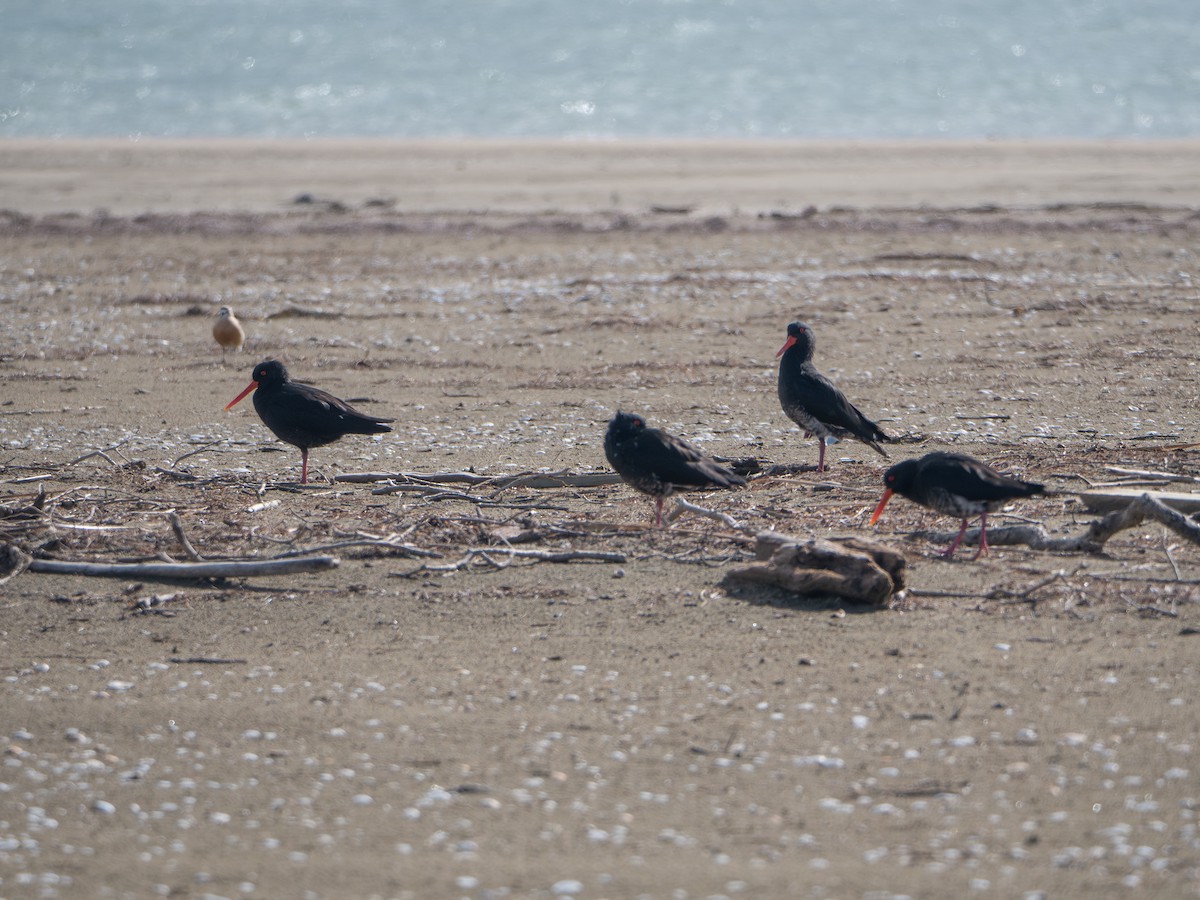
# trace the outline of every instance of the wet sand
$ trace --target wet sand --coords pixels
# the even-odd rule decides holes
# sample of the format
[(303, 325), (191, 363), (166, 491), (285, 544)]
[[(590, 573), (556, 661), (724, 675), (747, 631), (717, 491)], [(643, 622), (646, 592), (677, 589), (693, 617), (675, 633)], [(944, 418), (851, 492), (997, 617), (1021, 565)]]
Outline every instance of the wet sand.
[[(315, 143), (0, 143), (5, 328), (0, 343), (3, 538), (50, 558), (97, 561), (188, 559), (172, 521), (206, 559), (324, 548), (340, 565), (315, 575), (178, 582), (23, 573), (2, 585), (0, 897), (884, 897), (1200, 895), (1200, 768), (1195, 761), (1200, 552), (1156, 523), (1120, 533), (1092, 555), (996, 545), (984, 560), (937, 555), (954, 523), (896, 498), (875, 530), (866, 527), (886, 462), (853, 441), (829, 448), (830, 471), (815, 473), (816, 449), (780, 412), (773, 359), (793, 318), (813, 326), (819, 367), (893, 435), (892, 460), (951, 447), (1048, 486), (1049, 497), (1012, 504), (993, 525), (1040, 523), (1051, 538), (1080, 535), (1095, 517), (1076, 497), (1086, 486), (1130, 480), (1113, 468), (1171, 473), (1181, 481), (1133, 485), (1187, 491), (1200, 471), (1195, 410), (1200, 399), (1196, 271), (1200, 179), (1195, 144), (715, 144)], [(695, 514), (655, 531), (650, 500), (619, 484), (552, 489), (457, 482), (379, 493), (380, 482), (333, 480), (354, 473), (607, 473), (600, 438), (614, 408), (632, 409), (718, 455), (792, 465), (794, 474), (755, 476), (747, 490), (690, 497), (736, 519), (738, 530)], [(726, 584), (762, 529), (803, 536), (872, 534), (906, 555), (909, 590), (893, 610)], [(283, 358), (295, 376), (397, 421), (395, 433), (313, 450), (314, 484), (298, 486), (299, 452), (274, 440), (247, 402), (222, 413), (266, 356)], [(224, 366), (209, 329), (220, 305), (233, 306), (250, 337)]]
[(638, 215), (654, 207), (720, 214), (799, 213), (810, 207), (896, 208), (1027, 207), (1096, 203), (1194, 207), (1200, 204), (1200, 141), (1122, 142), (875, 142), (865, 143), (761, 141), (739, 142), (337, 141), (0, 141), (0, 207), (31, 213), (106, 211), (116, 215), (194, 211), (281, 212), (302, 194), (355, 207), (374, 201), (409, 213), (588, 212), (612, 209)]

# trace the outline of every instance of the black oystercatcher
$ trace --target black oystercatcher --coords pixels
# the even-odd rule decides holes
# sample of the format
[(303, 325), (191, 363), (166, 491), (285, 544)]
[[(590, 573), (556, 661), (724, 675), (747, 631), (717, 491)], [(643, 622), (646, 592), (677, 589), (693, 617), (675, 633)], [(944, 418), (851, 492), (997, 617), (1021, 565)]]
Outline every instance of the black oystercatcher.
[(787, 340), (776, 355), (780, 359), (778, 393), (781, 405), (787, 416), (803, 429), (806, 437), (815, 436), (819, 443), (818, 472), (824, 472), (825, 438), (853, 437), (866, 444), (886, 458), (887, 454), (878, 443), (893, 440), (858, 410), (833, 383), (817, 371), (812, 362), (814, 343), (811, 329), (802, 323), (794, 322), (787, 326)]
[(385, 423), (394, 420), (375, 417), (359, 412), (337, 397), (309, 385), (291, 381), (283, 364), (276, 360), (265, 360), (254, 368), (250, 385), (224, 407), (229, 410), (253, 390), (254, 407), (265, 425), (281, 440), (299, 448), (302, 454), (301, 484), (307, 483), (308, 450), (334, 442), (347, 434), (376, 434), (392, 431)]
[(981, 516), (979, 548), (974, 558), (987, 554), (986, 525), (988, 511), (994, 510), (1009, 500), (1044, 493), (1044, 485), (1026, 482), (1000, 473), (984, 463), (966, 455), (939, 451), (930, 453), (918, 459), (905, 460), (888, 468), (883, 477), (886, 489), (869, 522), (873, 526), (881, 515), (890, 497), (896, 493), (935, 511), (962, 519), (960, 531), (942, 555), (950, 558), (964, 536), (970, 517)]
[(610, 464), (627, 484), (656, 499), (655, 525), (661, 525), (663, 500), (677, 489), (731, 488), (744, 485), (745, 479), (707, 457), (687, 441), (656, 428), (649, 428), (642, 417), (618, 411), (609, 423), (604, 441), (605, 454)]
[(229, 307), (221, 307), (212, 329), (213, 337), (222, 349), (222, 364), (224, 364), (226, 351), (230, 349), (240, 351), (245, 339), (245, 334), (240, 322)]

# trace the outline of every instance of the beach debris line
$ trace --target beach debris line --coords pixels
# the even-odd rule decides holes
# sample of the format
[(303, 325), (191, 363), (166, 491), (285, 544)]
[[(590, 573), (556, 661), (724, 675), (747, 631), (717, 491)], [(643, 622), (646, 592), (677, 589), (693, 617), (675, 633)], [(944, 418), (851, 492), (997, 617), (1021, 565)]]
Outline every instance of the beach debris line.
[(726, 585), (764, 584), (774, 586), (803, 597), (833, 597), (881, 608), (890, 607), (897, 601), (905, 586), (905, 560), (902, 554), (879, 542), (856, 537), (801, 538), (768, 531), (757, 534), (755, 549), (756, 563), (729, 569), (722, 581)]

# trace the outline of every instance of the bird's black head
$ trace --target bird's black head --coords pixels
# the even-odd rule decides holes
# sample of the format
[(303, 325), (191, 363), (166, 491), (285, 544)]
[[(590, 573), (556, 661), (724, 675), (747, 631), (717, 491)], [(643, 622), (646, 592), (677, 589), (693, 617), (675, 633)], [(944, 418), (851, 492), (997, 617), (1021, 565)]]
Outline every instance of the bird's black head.
[(777, 358), (795, 347), (792, 355), (806, 361), (812, 358), (814, 347), (814, 341), (811, 329), (807, 325), (800, 322), (792, 322), (787, 327), (787, 339), (776, 355)]
[(282, 385), (290, 380), (285, 366), (277, 360), (270, 359), (257, 364), (254, 368), (251, 379), (260, 386), (269, 388)]
[(919, 460), (908, 459), (893, 465), (886, 470), (883, 476), (885, 487), (897, 493), (904, 494), (912, 485), (919, 467)]
[(608, 429), (609, 435), (618, 440), (631, 437), (644, 430), (646, 426), (644, 418), (640, 416), (617, 411), (609, 423)]

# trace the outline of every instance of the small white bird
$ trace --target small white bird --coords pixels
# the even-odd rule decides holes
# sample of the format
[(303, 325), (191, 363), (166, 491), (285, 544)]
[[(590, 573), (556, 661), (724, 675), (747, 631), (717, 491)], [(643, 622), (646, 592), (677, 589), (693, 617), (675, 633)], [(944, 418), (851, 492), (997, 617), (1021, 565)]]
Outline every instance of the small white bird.
[(213, 337), (222, 349), (222, 366), (225, 362), (225, 355), (227, 350), (235, 350), (240, 351), (245, 340), (245, 333), (240, 322), (229, 307), (221, 307), (217, 319), (212, 328)]

